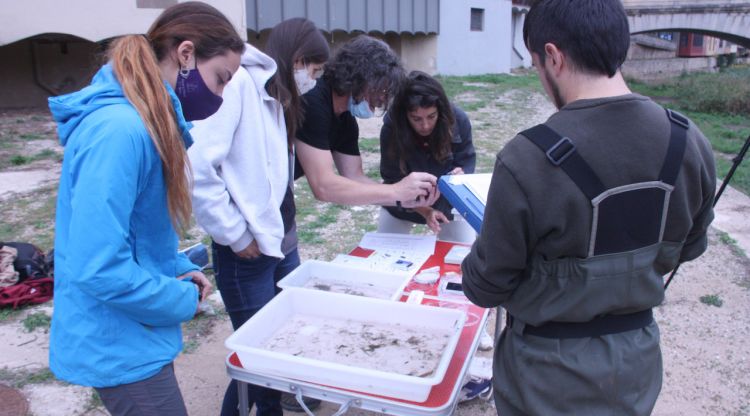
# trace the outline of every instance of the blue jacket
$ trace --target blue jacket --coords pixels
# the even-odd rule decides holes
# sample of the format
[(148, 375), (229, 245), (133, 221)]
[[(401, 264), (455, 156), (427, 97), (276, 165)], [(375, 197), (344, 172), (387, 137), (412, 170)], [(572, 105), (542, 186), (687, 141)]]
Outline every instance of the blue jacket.
[[(182, 348), (181, 322), (191, 319), (197, 308), (198, 294), (195, 284), (174, 278), (197, 268), (183, 255), (178, 255), (178, 239), (170, 220), (160, 157), (139, 115), (127, 100), (109, 64), (98, 70), (90, 86), (77, 92), (49, 99), (50, 110), (58, 124), (58, 133), (65, 150), (59, 188), (56, 215), (54, 308), (50, 340), (50, 368), (58, 378), (72, 383), (97, 387), (108, 387), (143, 380), (154, 375), (165, 365), (173, 361)], [(167, 85), (187, 147), (193, 143), (173, 90)]]

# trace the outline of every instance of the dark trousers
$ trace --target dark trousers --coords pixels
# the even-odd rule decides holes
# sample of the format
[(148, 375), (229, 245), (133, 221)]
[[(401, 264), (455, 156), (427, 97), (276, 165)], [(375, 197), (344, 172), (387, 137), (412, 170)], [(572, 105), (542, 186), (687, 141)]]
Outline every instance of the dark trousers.
[[(281, 259), (263, 255), (254, 259), (245, 259), (238, 256), (228, 247), (212, 243), (214, 269), (216, 274), (216, 282), (235, 331), (279, 292), (276, 283), (293, 270), (301, 263), (296, 249)], [(256, 406), (256, 416), (282, 416), (283, 412), (280, 403), (281, 394), (279, 391), (248, 384), (249, 407)], [(238, 416), (238, 389), (236, 381), (232, 380), (227, 388), (222, 405), (221, 416)]]
[(109, 413), (114, 416), (159, 416), (163, 415), (176, 416), (187, 416), (187, 411), (174, 372), (173, 364), (171, 363), (162, 368), (157, 374), (145, 380), (113, 387), (101, 388), (95, 388)]

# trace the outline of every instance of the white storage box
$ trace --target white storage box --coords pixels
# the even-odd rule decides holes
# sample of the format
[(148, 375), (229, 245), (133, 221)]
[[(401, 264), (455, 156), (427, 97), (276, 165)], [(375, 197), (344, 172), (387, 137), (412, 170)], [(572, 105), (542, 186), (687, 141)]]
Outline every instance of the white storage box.
[(278, 282), (278, 286), (283, 289), (296, 287), (354, 295), (384, 299), (397, 300), (401, 297), (403, 289), (409, 281), (411, 277), (400, 274), (369, 270), (332, 263), (314, 260), (305, 262)]
[[(425, 402), (433, 386), (440, 383), (444, 377), (464, 325), (465, 313), (457, 309), (442, 308), (296, 288), (292, 287), (279, 294), (228, 338), (225, 343), (226, 347), (236, 352), (245, 369), (263, 374), (275, 375), (345, 389), (418, 402)], [(385, 367), (379, 361), (367, 366), (355, 366), (341, 363), (342, 358), (335, 355), (339, 349), (325, 350), (333, 356), (330, 360), (308, 358), (296, 353), (272, 351), (265, 346), (288, 322), (292, 322), (301, 316), (326, 321), (339, 321), (348, 320), (366, 328), (370, 325), (382, 327), (413, 327), (441, 334), (447, 340), (441, 351), (434, 351), (439, 360), (431, 372), (422, 376), (401, 374), (381, 370)], [(413, 336), (407, 331), (402, 345), (414, 344)], [(306, 348), (305, 343), (300, 340), (300, 349)], [(309, 328), (303, 328), (298, 332), (302, 334)]]

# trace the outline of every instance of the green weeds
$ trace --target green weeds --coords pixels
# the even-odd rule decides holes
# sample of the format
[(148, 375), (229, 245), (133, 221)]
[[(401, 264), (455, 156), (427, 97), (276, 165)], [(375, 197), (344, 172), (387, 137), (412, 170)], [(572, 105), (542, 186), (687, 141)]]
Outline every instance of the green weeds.
[(44, 329), (45, 334), (49, 330), (51, 322), (51, 317), (44, 312), (37, 312), (30, 314), (22, 320), (22, 323), (27, 332), (32, 332), (39, 328)]
[(713, 294), (709, 295), (705, 295), (700, 297), (700, 302), (710, 306), (720, 307), (723, 305), (723, 301), (719, 296), (718, 294)]

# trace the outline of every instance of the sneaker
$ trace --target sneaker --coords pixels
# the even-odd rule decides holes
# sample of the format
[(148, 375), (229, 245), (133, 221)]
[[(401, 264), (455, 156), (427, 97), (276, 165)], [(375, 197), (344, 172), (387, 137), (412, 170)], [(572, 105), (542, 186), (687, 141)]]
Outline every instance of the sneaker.
[[(281, 398), (281, 407), (285, 410), (292, 412), (304, 413), (305, 411), (301, 405), (298, 402), (295, 395), (291, 393), (283, 392)], [(321, 404), (321, 400), (316, 399), (303, 396), (302, 398), (305, 405), (311, 412), (317, 409)]]
[(472, 378), (461, 388), (458, 399), (459, 403), (468, 401), (478, 397), (488, 401), (493, 392), (491, 379), (484, 379)]

